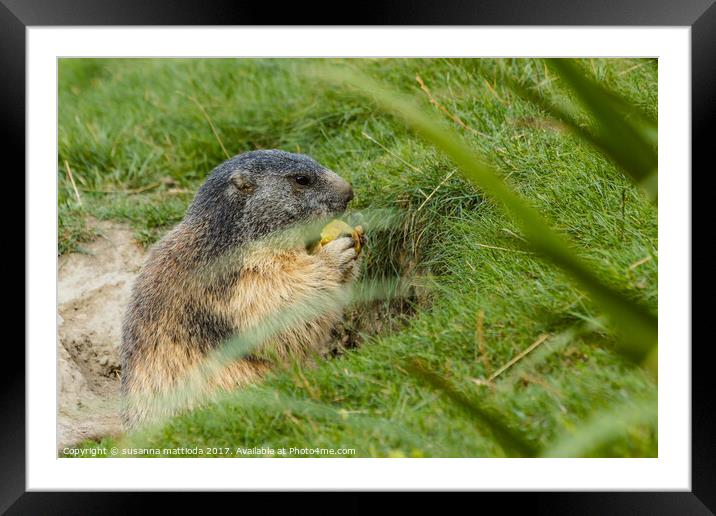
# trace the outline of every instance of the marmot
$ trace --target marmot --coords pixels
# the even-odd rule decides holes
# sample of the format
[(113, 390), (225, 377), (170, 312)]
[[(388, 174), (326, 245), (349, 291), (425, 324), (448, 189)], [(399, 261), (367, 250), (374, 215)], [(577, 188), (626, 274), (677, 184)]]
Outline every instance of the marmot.
[[(307, 156), (275, 150), (262, 150), (244, 153), (227, 160), (214, 169), (197, 192), (182, 221), (153, 246), (136, 280), (123, 322), (121, 353), (122, 364), (121, 383), (123, 421), (128, 428), (175, 412), (175, 408), (151, 401), (181, 387), (182, 377), (202, 363), (202, 359), (232, 336), (260, 325), (264, 319), (286, 307), (337, 290), (358, 277), (359, 257), (351, 238), (341, 236), (311, 255), (304, 245), (276, 247), (266, 244), (265, 238), (291, 227), (342, 213), (354, 196), (350, 183)], [(280, 331), (262, 345), (278, 356), (304, 355), (326, 345), (333, 327), (343, 314), (337, 305), (334, 309)], [(258, 354), (249, 354), (226, 365), (211, 378), (211, 388), (229, 389), (258, 379), (271, 368), (271, 361)]]

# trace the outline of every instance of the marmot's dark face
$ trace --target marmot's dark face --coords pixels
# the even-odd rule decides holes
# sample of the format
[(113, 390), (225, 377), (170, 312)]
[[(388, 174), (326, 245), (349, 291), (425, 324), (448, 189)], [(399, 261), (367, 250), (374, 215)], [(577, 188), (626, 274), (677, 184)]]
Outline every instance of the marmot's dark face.
[(233, 157), (220, 165), (213, 171), (199, 190), (187, 214), (187, 220), (201, 220), (215, 238), (226, 240), (225, 244), (249, 241), (259, 238), (279, 229), (342, 213), (353, 196), (351, 185), (341, 177), (324, 167), (308, 156), (276, 150), (262, 150), (249, 152)]

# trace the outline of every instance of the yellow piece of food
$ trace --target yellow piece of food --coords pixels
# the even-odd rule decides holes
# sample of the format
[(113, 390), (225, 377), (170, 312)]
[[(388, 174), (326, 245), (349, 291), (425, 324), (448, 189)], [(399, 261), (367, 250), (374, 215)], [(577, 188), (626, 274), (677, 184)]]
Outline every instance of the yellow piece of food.
[(343, 221), (336, 219), (329, 223), (321, 230), (320, 237), (320, 246), (323, 246), (334, 240), (343, 236), (351, 236), (354, 242), (356, 253), (360, 253), (362, 245), (363, 230), (361, 226), (352, 227)]
[(320, 241), (321, 245), (325, 245), (343, 235), (353, 235), (354, 230), (350, 225), (338, 219), (334, 219), (323, 228), (320, 233), (321, 239)]

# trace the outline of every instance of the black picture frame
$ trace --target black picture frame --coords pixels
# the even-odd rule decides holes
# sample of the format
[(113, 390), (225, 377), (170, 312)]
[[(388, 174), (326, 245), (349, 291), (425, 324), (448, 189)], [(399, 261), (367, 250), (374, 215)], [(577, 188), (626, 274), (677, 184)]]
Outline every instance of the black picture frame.
[[(692, 90), (692, 169), (705, 173), (713, 169), (712, 160), (708, 160), (712, 145), (706, 129), (716, 113), (716, 6), (713, 0), (693, 0), (677, 2), (664, 0), (534, 0), (530, 1), (510, 0), (469, 1), (463, 0), (378, 2), (343, 6), (346, 14), (328, 19), (330, 10), (298, 3), (278, 7), (274, 4), (217, 0), (198, 2), (187, 0), (0, 0), (0, 62), (5, 78), (0, 82), (2, 123), (1, 145), (5, 148), (4, 157), (16, 156), (17, 170), (25, 170), (25, 31), (28, 26), (147, 25), (344, 25), (347, 20), (353, 25), (464, 25), (687, 26), (691, 28)], [(502, 511), (527, 503), (531, 512), (554, 514), (713, 514), (716, 509), (716, 489), (714, 403), (708, 354), (709, 340), (692, 344), (692, 492), (550, 493), (531, 493), (503, 495), (499, 501)], [(125, 513), (146, 508), (157, 495), (128, 493), (25, 493), (25, 357), (23, 349), (15, 349), (16, 357), (5, 360), (2, 368), (0, 462), (0, 510), (9, 514), (64, 514)], [(164, 512), (176, 507), (187, 507), (185, 495), (162, 496), (161, 502)], [(344, 503), (340, 507), (369, 509), (369, 502)], [(412, 500), (422, 503), (419, 495)]]

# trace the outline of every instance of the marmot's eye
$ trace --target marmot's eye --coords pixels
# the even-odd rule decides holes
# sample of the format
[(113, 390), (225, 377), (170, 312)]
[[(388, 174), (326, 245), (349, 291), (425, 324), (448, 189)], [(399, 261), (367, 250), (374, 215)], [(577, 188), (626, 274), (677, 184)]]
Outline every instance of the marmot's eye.
[(305, 186), (310, 184), (310, 178), (307, 176), (299, 175), (294, 177), (295, 181), (300, 185)]

